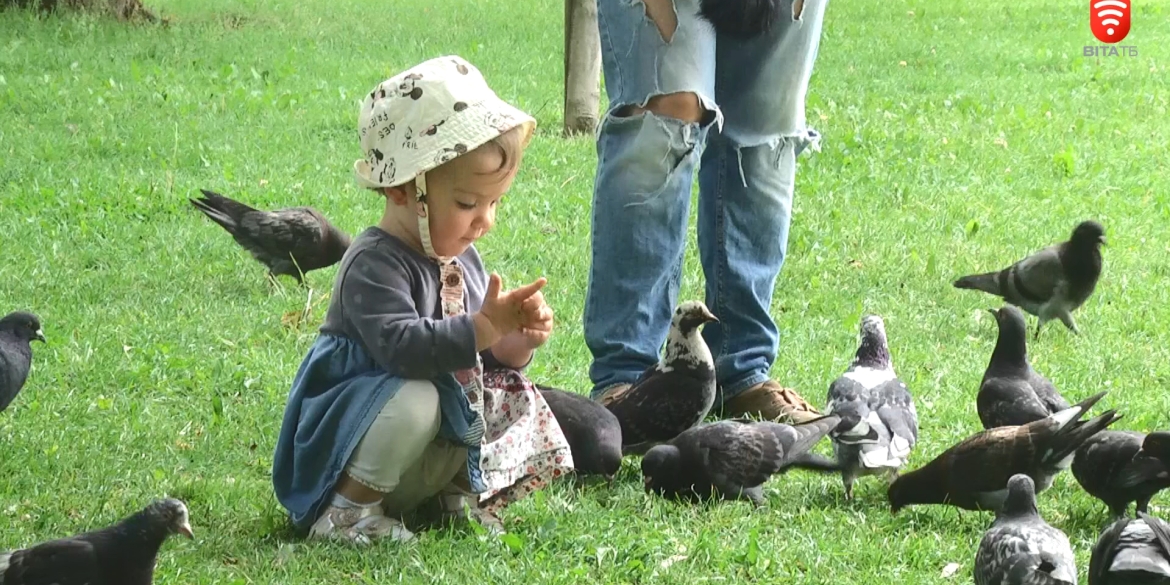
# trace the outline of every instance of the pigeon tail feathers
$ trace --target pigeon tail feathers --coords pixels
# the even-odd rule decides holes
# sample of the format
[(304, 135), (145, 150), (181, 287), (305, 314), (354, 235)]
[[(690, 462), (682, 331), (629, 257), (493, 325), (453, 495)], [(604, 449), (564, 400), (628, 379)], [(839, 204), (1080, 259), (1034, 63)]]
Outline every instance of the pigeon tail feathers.
[(1108, 392), (1104, 391), (1089, 397), (1067, 409), (1055, 413), (1051, 416), (1059, 423), (1058, 427), (1063, 429), (1071, 422), (1078, 419)]
[(955, 288), (963, 289), (978, 290), (1003, 297), (1003, 292), (1000, 285), (999, 278), (999, 271), (987, 273), (963, 276), (952, 283)]

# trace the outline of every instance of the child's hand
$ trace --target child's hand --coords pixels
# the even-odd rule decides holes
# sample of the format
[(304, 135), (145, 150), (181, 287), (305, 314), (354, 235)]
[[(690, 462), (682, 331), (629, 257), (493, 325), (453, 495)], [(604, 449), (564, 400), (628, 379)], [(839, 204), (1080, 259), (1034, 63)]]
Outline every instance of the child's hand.
[(548, 341), (554, 326), (554, 311), (545, 303), (542, 292), (538, 291), (523, 303), (523, 309), (526, 316), (526, 323), (518, 331), (528, 349), (537, 349)]
[[(501, 338), (522, 328), (537, 325), (540, 319), (540, 311), (535, 309), (531, 300), (548, 281), (543, 277), (536, 281), (513, 290), (501, 293), (502, 283), (501, 278), (493, 272), (489, 278), (488, 288), (481, 308), (473, 317), (476, 325), (477, 345), (479, 350), (489, 347)], [(541, 296), (541, 302), (535, 304), (535, 308), (543, 305)], [(525, 302), (529, 305), (526, 311)]]

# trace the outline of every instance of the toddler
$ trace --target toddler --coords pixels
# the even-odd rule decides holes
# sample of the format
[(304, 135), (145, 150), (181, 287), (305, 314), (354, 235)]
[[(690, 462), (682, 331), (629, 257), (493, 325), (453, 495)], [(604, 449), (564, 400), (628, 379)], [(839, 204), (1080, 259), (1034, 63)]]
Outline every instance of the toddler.
[(356, 181), (387, 199), (381, 221), (355, 238), (341, 263), (325, 322), (293, 382), (274, 458), (273, 480), (276, 494), (299, 529), (307, 530), (310, 538), (332, 538), (364, 545), (378, 539), (409, 540), (414, 536), (397, 517), (436, 496), (445, 515), (460, 516), (466, 510), (492, 532), (502, 532), (497, 511), (573, 468), (568, 443), (542, 396), (520, 372), (552, 332), (554, 317), (541, 292), (545, 279), (503, 293), (500, 277), (487, 274), (473, 243), (491, 231), (498, 203), (511, 186), (536, 120), (497, 97), (475, 67), (457, 56), (432, 59), (379, 84), (364, 100), (359, 117), (360, 142), (366, 158), (355, 162)]

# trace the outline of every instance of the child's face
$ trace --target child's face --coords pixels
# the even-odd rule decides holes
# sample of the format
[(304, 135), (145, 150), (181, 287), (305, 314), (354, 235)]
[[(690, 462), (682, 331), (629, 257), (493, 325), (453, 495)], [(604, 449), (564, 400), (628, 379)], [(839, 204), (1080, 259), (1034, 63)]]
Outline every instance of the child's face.
[(459, 256), (474, 242), (488, 233), (494, 225), (497, 205), (510, 187), (517, 171), (518, 165), (511, 165), (511, 169), (500, 169), (503, 157), (499, 149), (489, 144), (457, 158), (427, 174), (427, 201), (430, 214), (430, 228), (432, 245), (439, 256)]

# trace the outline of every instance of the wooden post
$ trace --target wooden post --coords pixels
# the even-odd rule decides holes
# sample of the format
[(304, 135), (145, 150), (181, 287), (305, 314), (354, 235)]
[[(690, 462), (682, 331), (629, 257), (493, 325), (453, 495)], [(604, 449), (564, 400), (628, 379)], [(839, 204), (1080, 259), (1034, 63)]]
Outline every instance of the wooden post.
[(564, 135), (569, 136), (581, 133), (592, 133), (597, 126), (599, 115), (601, 66), (600, 43), (598, 28), (596, 0), (565, 0), (564, 91)]

